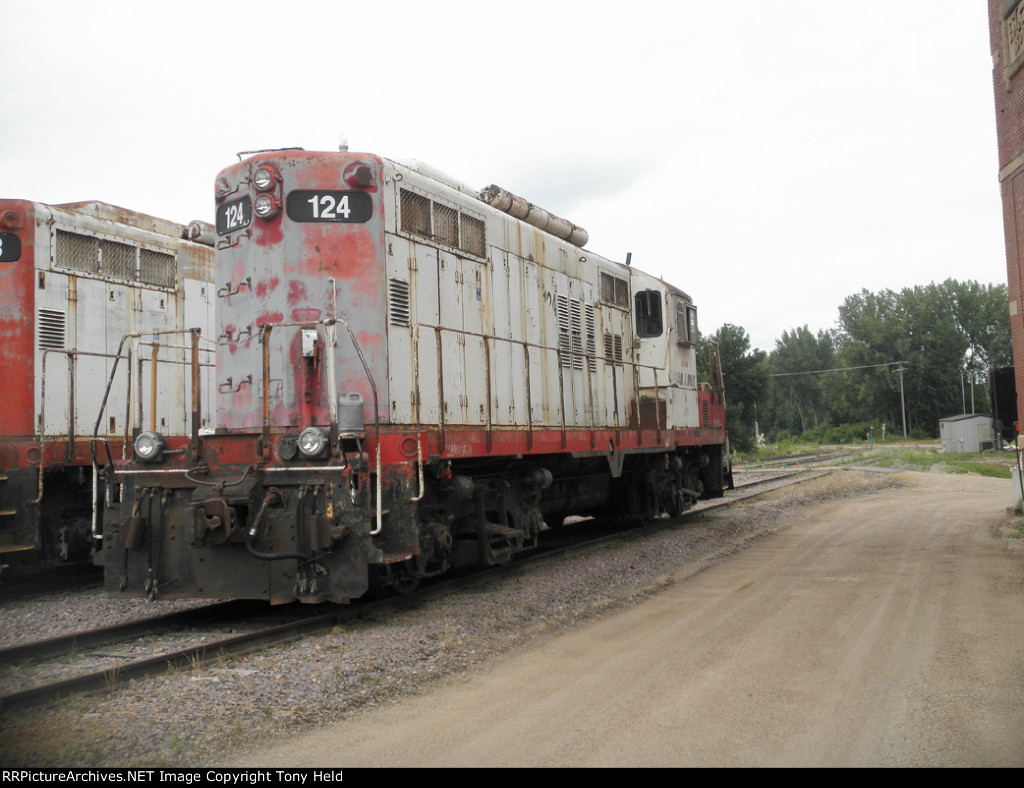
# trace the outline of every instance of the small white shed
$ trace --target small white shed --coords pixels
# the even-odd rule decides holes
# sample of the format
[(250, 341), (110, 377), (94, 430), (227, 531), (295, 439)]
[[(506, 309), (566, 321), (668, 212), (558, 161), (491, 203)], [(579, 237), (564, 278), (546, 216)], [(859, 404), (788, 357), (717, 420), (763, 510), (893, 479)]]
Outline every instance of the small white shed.
[(994, 448), (994, 442), (993, 421), (991, 415), (981, 414), (965, 414), (940, 420), (940, 437), (942, 445), (942, 451), (948, 453), (975, 453)]

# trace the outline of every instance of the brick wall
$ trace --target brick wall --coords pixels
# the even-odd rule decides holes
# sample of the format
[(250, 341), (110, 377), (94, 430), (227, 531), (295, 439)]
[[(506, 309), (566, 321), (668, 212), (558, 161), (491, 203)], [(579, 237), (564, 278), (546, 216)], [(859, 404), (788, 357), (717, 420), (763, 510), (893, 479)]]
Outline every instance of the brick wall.
[(1024, 277), (1024, 0), (989, 0), (990, 43), (993, 56), (993, 80), (999, 156), (999, 178), (1002, 197), (1010, 315), (1017, 396), (1017, 418), (1024, 429), (1024, 292), (1022, 288)]

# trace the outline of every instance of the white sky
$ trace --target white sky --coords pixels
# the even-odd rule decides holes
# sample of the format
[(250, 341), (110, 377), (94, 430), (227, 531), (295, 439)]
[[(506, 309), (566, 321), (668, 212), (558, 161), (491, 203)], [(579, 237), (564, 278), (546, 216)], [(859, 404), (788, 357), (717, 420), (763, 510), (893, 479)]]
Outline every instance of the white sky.
[(1006, 282), (986, 3), (961, 0), (687, 0), (619, 3), (518, 0), (513, 3), (376, 0), (372, 3), (177, 0), (173, 3), (50, 0), (46, 3), (7, 3), (0, 18), (0, 196), (54, 203), (98, 199), (183, 223), (198, 218), (212, 221), (214, 177), (244, 150), (291, 146), (333, 151), (344, 133), (353, 149), (426, 162), (479, 189), (493, 182), (589, 230), (591, 251), (665, 277), (694, 297), (705, 334), (727, 322), (745, 327), (755, 347), (771, 351), (783, 331), (806, 324), (813, 331), (835, 327), (838, 307), (849, 294), (955, 279)]

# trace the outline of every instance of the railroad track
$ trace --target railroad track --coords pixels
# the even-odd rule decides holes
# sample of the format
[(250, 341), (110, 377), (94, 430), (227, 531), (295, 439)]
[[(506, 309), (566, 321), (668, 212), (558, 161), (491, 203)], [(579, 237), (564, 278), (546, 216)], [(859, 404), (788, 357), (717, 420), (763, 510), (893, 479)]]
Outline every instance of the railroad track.
[(780, 466), (793, 465), (816, 465), (846, 458), (858, 453), (848, 449), (837, 449), (839, 450), (785, 456), (746, 462), (734, 466), (735, 473), (747, 472), (755, 472), (775, 469)]
[(67, 636), (0, 649), (0, 714), (24, 706), (43, 704), (74, 693), (112, 691), (126, 682), (176, 669), (193, 668), (295, 640), (360, 618), (384, 615), (396, 609), (413, 606), (506, 576), (526, 572), (533, 566), (575, 552), (591, 550), (681, 523), (706, 511), (727, 506), (781, 486), (786, 486), (825, 474), (831, 471), (795, 471), (740, 484), (723, 499), (705, 502), (677, 518), (623, 528), (597, 524), (553, 529), (536, 552), (522, 556), (509, 564), (429, 583), (405, 596), (361, 601), (348, 607), (335, 605), (270, 607), (263, 602), (235, 601), (220, 603), (102, 629), (74, 633)]

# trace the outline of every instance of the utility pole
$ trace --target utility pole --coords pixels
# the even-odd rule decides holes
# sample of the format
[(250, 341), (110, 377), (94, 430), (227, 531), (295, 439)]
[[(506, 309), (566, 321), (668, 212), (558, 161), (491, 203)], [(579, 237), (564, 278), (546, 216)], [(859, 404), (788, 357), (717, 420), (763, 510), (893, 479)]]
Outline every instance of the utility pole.
[(907, 433), (905, 409), (904, 388), (904, 380), (903, 375), (905, 368), (900, 364), (893, 372), (899, 373), (900, 377), (901, 401), (901, 414), (903, 422), (903, 439), (905, 443), (907, 439)]

